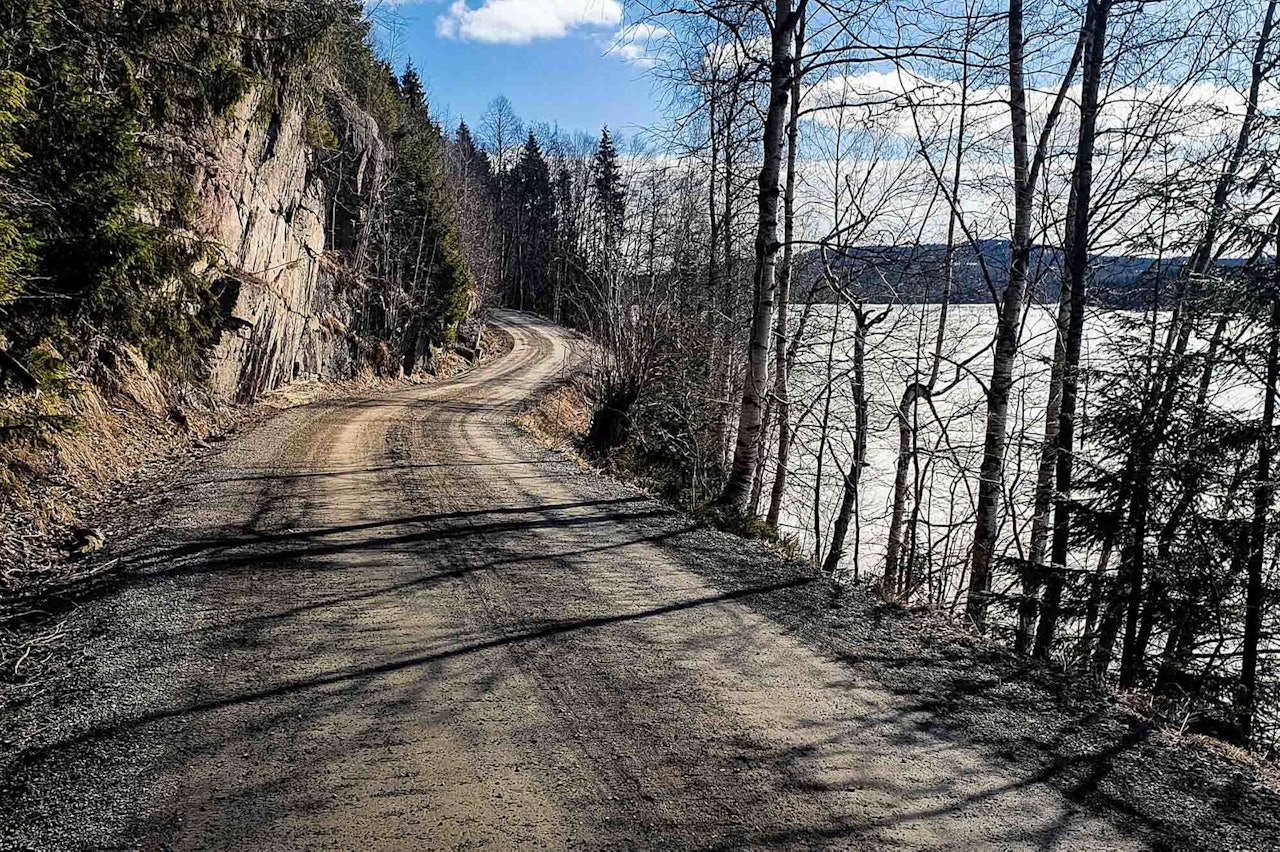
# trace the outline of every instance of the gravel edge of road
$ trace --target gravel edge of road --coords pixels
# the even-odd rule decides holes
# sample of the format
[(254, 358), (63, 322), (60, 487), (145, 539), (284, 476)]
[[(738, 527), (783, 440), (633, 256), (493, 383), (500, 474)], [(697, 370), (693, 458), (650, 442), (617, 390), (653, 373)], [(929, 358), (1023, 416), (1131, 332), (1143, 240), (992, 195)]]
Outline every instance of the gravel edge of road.
[[(145, 770), (167, 753), (167, 744), (143, 736), (112, 736), (75, 743), (81, 732), (108, 729), (114, 721), (139, 715), (169, 691), (178, 678), (132, 653), (147, 636), (134, 626), (144, 624), (171, 645), (183, 642), (198, 604), (181, 584), (161, 578), (125, 585), (118, 582), (112, 555), (117, 545), (147, 527), (147, 510), (167, 501), (159, 492), (176, 477), (200, 477), (239, 442), (267, 435), (278, 421), (313, 404), (329, 404), (360, 395), (423, 382), (357, 379), (305, 389), (308, 396), (294, 403), (283, 399), (287, 389), (258, 405), (234, 407), (215, 440), (183, 443), (167, 454), (148, 458), (94, 495), (78, 495), (77, 521), (106, 531), (106, 547), (80, 563), (91, 577), (87, 583), (54, 590), (50, 598), (35, 603), (51, 606), (50, 618), (26, 619), (10, 627), (13, 637), (24, 640), (55, 628), (61, 632), (40, 675), (18, 684), (0, 683), (0, 814), (0, 850), (98, 849), (72, 837), (120, 837), (135, 820), (129, 806), (154, 783)], [(127, 771), (112, 778), (110, 794), (93, 803), (77, 795), (106, 766)], [(513, 347), (510, 333), (493, 325), (485, 330), (484, 359), (504, 356)], [(74, 745), (45, 761), (43, 751), (49, 744), (71, 741)], [(440, 379), (461, 377), (482, 362), (477, 362)], [(60, 837), (64, 845), (50, 846), (52, 837)], [(183, 658), (180, 652), (168, 656), (173, 662)]]

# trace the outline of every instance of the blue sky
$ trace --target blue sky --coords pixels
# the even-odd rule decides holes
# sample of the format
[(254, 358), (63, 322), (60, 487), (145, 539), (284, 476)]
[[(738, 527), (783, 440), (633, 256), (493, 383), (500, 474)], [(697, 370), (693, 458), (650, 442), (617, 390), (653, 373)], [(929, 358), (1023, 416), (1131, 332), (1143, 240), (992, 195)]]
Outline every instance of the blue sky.
[[(621, 5), (615, 0), (438, 0), (434, 2), (366, 2), (380, 24), (379, 41), (398, 67), (411, 57), (427, 85), (433, 112), (463, 118), (474, 127), (491, 98), (504, 93), (527, 124), (542, 121), (595, 134), (603, 124), (626, 136), (657, 119), (657, 100), (638, 45), (623, 35), (624, 49), (610, 49), (618, 33), (624, 31)], [(390, 16), (399, 21), (392, 29), (385, 24)]]

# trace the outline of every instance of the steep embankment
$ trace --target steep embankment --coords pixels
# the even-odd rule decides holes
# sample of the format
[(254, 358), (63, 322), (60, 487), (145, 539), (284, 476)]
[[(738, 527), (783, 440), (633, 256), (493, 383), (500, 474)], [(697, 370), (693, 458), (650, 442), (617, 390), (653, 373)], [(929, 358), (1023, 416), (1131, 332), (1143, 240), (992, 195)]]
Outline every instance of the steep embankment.
[(347, 331), (359, 327), (359, 308), (339, 284), (351, 260), (338, 250), (326, 213), (340, 198), (357, 216), (376, 202), (377, 177), (386, 170), (388, 154), (373, 118), (350, 101), (331, 96), (332, 109), (345, 120), (337, 153), (362, 165), (356, 173), (338, 182), (322, 172), (329, 152), (318, 151), (304, 139), (308, 112), (300, 102), (284, 103), (264, 121), (260, 117), (267, 90), (252, 89), (228, 116), (182, 142), (195, 165), (188, 235), (210, 252), (200, 268), (218, 302), (218, 318), (204, 356), (204, 376), (175, 374), (154, 368), (132, 343), (104, 338), (93, 351), (62, 364), (64, 387), (38, 401), (31, 395), (9, 396), (2, 404), (20, 412), (25, 405), (49, 419), (64, 421), (33, 442), (20, 435), (0, 446), (8, 475), (6, 501), (43, 521), (67, 522), (76, 516), (75, 506), (145, 466), (231, 429), (247, 415), (233, 404), (253, 402), (291, 382), (350, 379), (360, 373), (389, 372), (361, 355), (378, 344)]
[[(404, 168), (392, 140), (379, 118), (344, 89), (329, 89), (320, 106), (301, 100), (272, 100), (276, 93), (255, 87), (208, 136), (208, 148), (193, 158), (196, 212), (191, 225), (217, 253), (207, 273), (223, 316), (209, 358), (210, 386), (216, 398), (246, 402), (300, 378), (342, 380), (364, 370), (388, 376), (436, 368), (464, 313), (436, 315), (454, 309), (425, 299), (412, 288), (446, 290), (448, 298), (470, 302), (470, 276), (452, 269), (414, 269), (408, 291), (384, 258), (370, 258), (389, 249), (375, 244), (396, 237), (395, 226), (384, 221), (386, 205), (405, 202), (388, 188)], [(441, 234), (417, 234), (391, 251), (432, 257), (439, 252), (434, 243), (449, 239), (449, 210), (430, 209)], [(438, 327), (428, 334), (424, 315)], [(441, 198), (419, 199), (434, 208)]]
[(374, 119), (351, 101), (331, 94), (330, 110), (341, 121), (337, 155), (356, 164), (353, 171), (334, 174), (324, 168), (330, 153), (316, 150), (306, 139), (308, 114), (296, 103), (267, 107), (268, 120), (257, 119), (268, 93), (257, 89), (238, 104), (233, 115), (214, 137), (212, 148), (197, 160), (196, 193), (198, 211), (193, 224), (219, 251), (212, 285), (225, 316), (211, 355), (211, 388), (218, 398), (246, 401), (299, 377), (346, 378), (353, 374), (358, 356), (347, 337), (347, 329), (357, 327), (359, 306), (343, 290), (344, 264), (348, 262), (336, 248), (335, 212), (340, 200), (346, 216), (360, 218), (370, 209), (387, 166), (387, 152)]
[(142, 469), (200, 448), (249, 416), (239, 408), (291, 384), (447, 372), (457, 366), (452, 346), (473, 302), (472, 282), (442, 181), (440, 131), (430, 119), (416, 74), (397, 76), (372, 54), (360, 5), (341, 0), (239, 0), (224, 4), (19, 2), (3, 12), (4, 67), (0, 67), (0, 503), (0, 618), (29, 607), (14, 601), (50, 589), (79, 572), (59, 561), (53, 544), (97, 547), (99, 538), (66, 533), (86, 508)]

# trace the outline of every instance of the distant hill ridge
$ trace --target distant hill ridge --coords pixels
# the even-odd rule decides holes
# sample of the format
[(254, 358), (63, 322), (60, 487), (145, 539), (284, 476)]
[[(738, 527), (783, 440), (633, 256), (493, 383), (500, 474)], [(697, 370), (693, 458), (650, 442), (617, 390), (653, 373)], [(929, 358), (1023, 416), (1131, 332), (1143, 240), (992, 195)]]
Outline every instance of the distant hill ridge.
[[(934, 303), (940, 301), (947, 247), (944, 243), (909, 246), (867, 245), (827, 251), (832, 267), (857, 295), (871, 302)], [(1174, 280), (1181, 274), (1188, 260), (1187, 256), (1159, 258), (1116, 255), (1091, 256), (1091, 302), (1121, 308), (1137, 308), (1166, 303)], [(982, 240), (975, 246), (968, 243), (957, 245), (954, 254), (953, 304), (988, 304), (992, 302), (991, 290), (983, 271), (983, 263), (997, 293), (1004, 288), (1010, 261), (1009, 240)], [(1057, 302), (1061, 289), (1063, 253), (1059, 248), (1039, 246), (1032, 249), (1030, 299), (1045, 302)], [(814, 249), (803, 254), (799, 260), (793, 301), (804, 301), (811, 291), (822, 284), (821, 251)], [(1242, 266), (1243, 259), (1225, 259), (1218, 262), (1223, 269)], [(832, 302), (831, 293), (818, 293), (815, 302)]]

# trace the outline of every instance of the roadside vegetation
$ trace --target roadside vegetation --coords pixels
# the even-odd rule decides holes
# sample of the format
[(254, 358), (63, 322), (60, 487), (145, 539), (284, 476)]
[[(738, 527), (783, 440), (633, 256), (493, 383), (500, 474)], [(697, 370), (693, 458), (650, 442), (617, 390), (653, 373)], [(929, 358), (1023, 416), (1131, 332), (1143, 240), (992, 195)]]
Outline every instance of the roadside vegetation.
[(5, 177), (0, 194), (0, 386), (5, 402), (0, 438), (10, 441), (68, 424), (55, 411), (74, 378), (90, 378), (127, 346), (140, 354), (150, 368), (179, 383), (198, 385), (207, 370), (207, 356), (231, 323), (223, 249), (192, 228), (196, 210), (194, 179), (208, 141), (230, 128), (237, 107), (252, 95), (259, 107), (252, 121), (278, 125), (285, 110), (302, 111), (317, 175), (339, 181), (349, 149), (338, 103), (351, 100), (371, 115), (388, 150), (389, 170), (370, 203), (375, 213), (359, 234), (334, 233), (329, 239), (347, 276), (374, 283), (380, 298), (396, 307), (350, 331), (357, 360), (374, 366), (382, 342), (400, 359), (434, 346), (451, 346), (470, 305), (474, 286), (445, 186), (443, 136), (428, 114), (421, 85), (411, 67), (399, 76), (374, 55), (360, 4), (348, 1), (239, 0), (229, 3), (65, 3), (58, 0), (24, 0), (6, 5), (0, 21), (0, 165)]
[[(289, 111), (302, 113), (312, 172), (340, 196), (359, 128), (344, 123), (344, 104), (354, 104), (372, 117), (388, 165), (368, 197), (341, 201), (369, 209), (348, 211), (355, 222), (341, 222), (335, 207), (327, 237), (329, 275), (352, 289), (348, 304), (382, 303), (380, 311), (354, 309), (345, 323), (330, 316), (328, 332), (346, 337), (354, 372), (413, 372), (430, 351), (451, 349), (475, 297), (475, 286), (446, 171), (449, 145), (429, 115), (420, 81), (411, 67), (398, 75), (375, 55), (361, 5), (350, 1), (245, 0), (229, 3), (65, 3), (57, 0), (6, 3), (0, 22), (0, 265), (0, 452), (5, 454), (3, 502), (10, 507), (20, 504), (30, 446), (73, 429), (88, 405), (75, 400), (86, 392), (117, 393), (121, 379), (140, 359), (175, 409), (216, 405), (205, 390), (210, 355), (221, 339), (243, 325), (232, 313), (241, 282), (256, 283), (262, 271), (240, 269), (199, 227), (195, 180), (220, 134), (228, 133), (243, 102), (258, 104), (250, 121), (272, 133)], [(248, 380), (242, 403), (271, 387)]]

